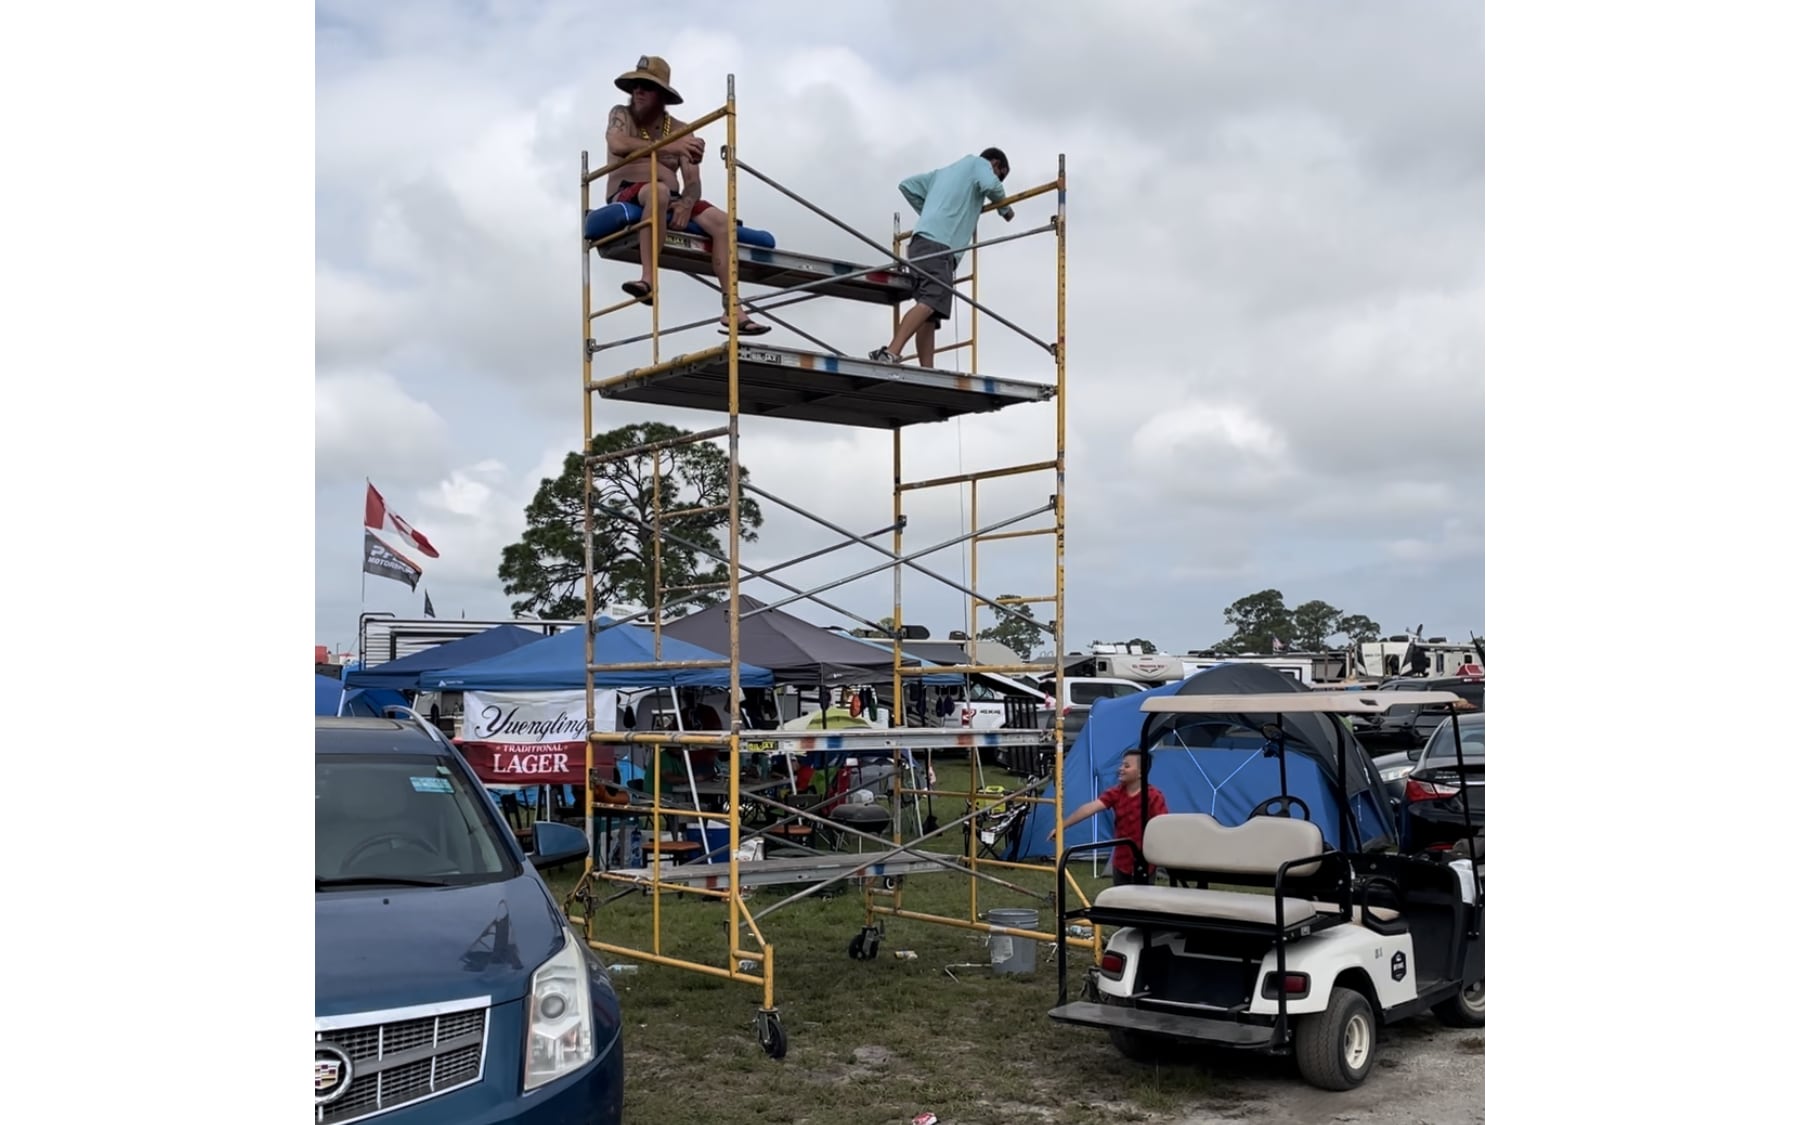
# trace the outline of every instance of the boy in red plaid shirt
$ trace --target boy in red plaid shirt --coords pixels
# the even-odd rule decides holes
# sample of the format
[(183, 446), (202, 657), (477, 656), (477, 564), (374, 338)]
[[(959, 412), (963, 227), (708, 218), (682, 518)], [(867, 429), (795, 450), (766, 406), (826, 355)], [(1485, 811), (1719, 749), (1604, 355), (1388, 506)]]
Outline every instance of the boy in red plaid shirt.
[[(1143, 751), (1135, 748), (1126, 751), (1120, 763), (1117, 784), (1101, 793), (1099, 797), (1080, 806), (1061, 824), (1064, 831), (1104, 810), (1110, 810), (1113, 815), (1113, 837), (1130, 840), (1142, 848), (1145, 820), (1169, 812), (1164, 795), (1157, 789), (1143, 783)], [(1137, 882), (1134, 872), (1136, 857), (1131, 848), (1121, 845), (1114, 849), (1111, 861), (1114, 886)], [(1154, 881), (1155, 869), (1150, 867), (1145, 881)], [(1145, 803), (1146, 789), (1148, 807), (1146, 816)], [(1056, 837), (1053, 829), (1049, 838)]]

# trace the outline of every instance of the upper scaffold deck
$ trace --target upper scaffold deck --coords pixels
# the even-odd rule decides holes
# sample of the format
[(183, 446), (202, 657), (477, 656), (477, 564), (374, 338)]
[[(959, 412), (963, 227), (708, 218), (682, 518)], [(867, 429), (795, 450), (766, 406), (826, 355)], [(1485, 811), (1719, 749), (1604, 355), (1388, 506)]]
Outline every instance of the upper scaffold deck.
[[(784, 289), (803, 285), (824, 296), (893, 306), (911, 297), (912, 283), (905, 273), (883, 269), (868, 273), (870, 266), (790, 251), (740, 244), (739, 249), (739, 282)], [(682, 232), (667, 234), (658, 258), (659, 268), (710, 277), (714, 274), (708, 237)], [(638, 264), (640, 260), (637, 236), (616, 239), (600, 247), (600, 254), (605, 260)]]
[[(943, 420), (1054, 398), (1054, 386), (758, 344), (739, 343), (739, 414), (885, 429)], [(600, 396), (629, 402), (727, 412), (728, 380), (727, 346), (721, 345), (589, 384)]]

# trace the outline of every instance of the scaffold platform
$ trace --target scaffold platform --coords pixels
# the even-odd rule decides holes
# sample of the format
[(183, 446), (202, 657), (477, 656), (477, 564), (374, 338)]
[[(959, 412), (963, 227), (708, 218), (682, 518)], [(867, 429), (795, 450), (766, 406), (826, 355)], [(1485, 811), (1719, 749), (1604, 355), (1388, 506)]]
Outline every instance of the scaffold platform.
[[(889, 430), (909, 425), (943, 421), (1020, 404), (1043, 402), (1055, 397), (1055, 386), (989, 376), (885, 363), (794, 348), (740, 343), (738, 349), (739, 414)], [(730, 364), (727, 346), (721, 345), (595, 382), (590, 388), (605, 398), (624, 402), (727, 412)]]
[[(888, 878), (934, 872), (946, 872), (967, 875), (955, 855), (944, 855), (940, 861), (911, 857), (899, 857), (872, 862), (870, 857), (853, 854), (825, 854), (738, 861), (739, 886), (803, 885), (841, 879)], [(665, 883), (719, 890), (731, 888), (729, 864), (722, 858), (712, 863), (692, 863), (664, 868), (659, 881)], [(652, 870), (647, 867), (609, 869), (601, 874), (610, 881), (652, 885)], [(869, 853), (878, 858), (881, 852)]]
[[(912, 278), (901, 269), (888, 269), (787, 250), (739, 244), (739, 282), (781, 289), (800, 287), (823, 296), (889, 306), (898, 305), (912, 296)], [(709, 237), (681, 232), (667, 234), (657, 257), (660, 268), (710, 278), (713, 270)], [(637, 237), (631, 236), (605, 242), (597, 252), (607, 261), (641, 264)]]

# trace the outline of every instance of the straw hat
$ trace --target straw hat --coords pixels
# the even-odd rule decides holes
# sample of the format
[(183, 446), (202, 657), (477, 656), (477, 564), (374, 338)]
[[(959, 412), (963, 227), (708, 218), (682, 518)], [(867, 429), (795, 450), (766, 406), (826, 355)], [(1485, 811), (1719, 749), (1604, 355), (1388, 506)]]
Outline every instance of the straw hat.
[(663, 58), (654, 56), (640, 56), (634, 69), (620, 76), (614, 83), (618, 88), (629, 93), (634, 83), (641, 81), (650, 83), (661, 89), (665, 96), (665, 103), (672, 105), (681, 104), (684, 100), (670, 84), (671, 71), (668, 64)]

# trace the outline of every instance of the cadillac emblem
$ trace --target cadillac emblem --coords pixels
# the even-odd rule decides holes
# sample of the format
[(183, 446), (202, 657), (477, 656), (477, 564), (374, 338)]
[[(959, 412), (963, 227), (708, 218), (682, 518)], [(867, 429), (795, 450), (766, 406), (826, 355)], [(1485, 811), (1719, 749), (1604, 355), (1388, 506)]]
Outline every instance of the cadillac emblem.
[(348, 1056), (338, 1048), (326, 1043), (318, 1043), (315, 1052), (315, 1105), (324, 1105), (334, 1102), (348, 1092), (353, 1080), (353, 1066)]

